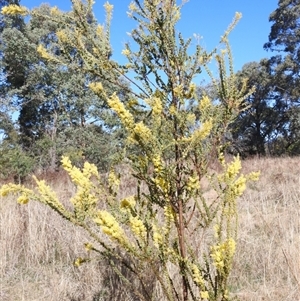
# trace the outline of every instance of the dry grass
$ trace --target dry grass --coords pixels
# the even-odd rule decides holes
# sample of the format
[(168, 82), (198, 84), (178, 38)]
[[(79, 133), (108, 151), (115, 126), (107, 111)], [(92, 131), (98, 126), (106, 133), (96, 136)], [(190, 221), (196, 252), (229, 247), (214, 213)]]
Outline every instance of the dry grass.
[(239, 211), (240, 217), (240, 225), (238, 251), (235, 259), (234, 270), (232, 277), (232, 286), (241, 300), (250, 301), (268, 300), (273, 301), (300, 301), (300, 178), (300, 158), (282, 158), (278, 159), (264, 159), (244, 161), (244, 170), (249, 171), (261, 169), (262, 174), (259, 183), (250, 184), (246, 192), (240, 201)]
[[(6, 301), (33, 300), (58, 301), (134, 300), (126, 290), (120, 291), (121, 284), (116, 280), (107, 264), (99, 260), (95, 260), (78, 268), (73, 267), (74, 258), (87, 256), (82, 243), (89, 241), (83, 232), (63, 220), (49, 209), (37, 203), (30, 203), (25, 206), (20, 206), (12, 199), (0, 199), (0, 300)], [(300, 301), (300, 296), (300, 158), (281, 158), (279, 159), (252, 159), (244, 162), (244, 170), (247, 172), (260, 169), (263, 173), (259, 182), (250, 184), (239, 204), (240, 220), (239, 241), (231, 282), (232, 292), (241, 300), (250, 301)], [(72, 185), (64, 174), (47, 177), (61, 197), (65, 202), (74, 193)], [(132, 180), (123, 184), (124, 195), (134, 187)]]

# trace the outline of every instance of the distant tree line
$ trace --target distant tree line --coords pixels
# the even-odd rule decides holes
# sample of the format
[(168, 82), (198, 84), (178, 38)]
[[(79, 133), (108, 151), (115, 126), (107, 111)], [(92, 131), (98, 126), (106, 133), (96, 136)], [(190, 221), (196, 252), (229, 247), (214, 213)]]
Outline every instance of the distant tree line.
[[(54, 170), (58, 168), (61, 155), (68, 155), (75, 164), (81, 165), (86, 160), (95, 163), (103, 171), (107, 170), (110, 164), (121, 156), (124, 132), (115, 115), (108, 107), (104, 100), (98, 97), (89, 87), (89, 83), (99, 80), (111, 93), (115, 92), (130, 109), (134, 110), (134, 92), (130, 90), (129, 82), (120, 79), (120, 75), (113, 70), (104, 70), (93, 75), (85, 73), (82, 65), (84, 61), (78, 51), (72, 47), (60, 49), (57, 43), (59, 39), (64, 39), (62, 23), (51, 21), (50, 14), (59, 14), (63, 20), (69, 15), (45, 5), (36, 8), (40, 13), (27, 20), (22, 16), (0, 16), (0, 67), (1, 71), (0, 92), (1, 101), (0, 106), (0, 163), (2, 176), (13, 175), (20, 179), (36, 169), (47, 170)], [(255, 86), (255, 91), (244, 100), (244, 109), (233, 124), (226, 138), (229, 144), (228, 152), (239, 153), (244, 157), (255, 155), (263, 156), (296, 155), (300, 154), (300, 35), (300, 1), (280, 0), (277, 9), (271, 13), (269, 20), (272, 24), (268, 42), (263, 46), (266, 50), (275, 52), (271, 58), (245, 64), (237, 74), (239, 86), (247, 85), (249, 89)], [(99, 39), (97, 46), (104, 60), (111, 60), (112, 54), (108, 35), (107, 39)], [(66, 63), (58, 65), (54, 60), (49, 61), (36, 53), (39, 44)], [(91, 11), (88, 21), (94, 34), (105, 28), (98, 25)], [(12, 4), (20, 5), (19, 0), (1, 0), (0, 7)], [(86, 45), (91, 50), (95, 45)], [(214, 94), (214, 90), (207, 93)]]

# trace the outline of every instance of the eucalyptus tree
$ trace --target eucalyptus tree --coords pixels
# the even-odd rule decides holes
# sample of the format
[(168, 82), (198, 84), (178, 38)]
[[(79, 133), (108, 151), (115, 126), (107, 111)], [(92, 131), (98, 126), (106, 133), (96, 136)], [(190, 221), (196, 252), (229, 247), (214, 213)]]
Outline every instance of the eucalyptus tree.
[[(121, 136), (116, 132), (119, 128), (114, 115), (101, 98), (88, 88), (89, 81), (95, 80), (95, 75), (90, 75), (82, 71), (83, 62), (74, 46), (63, 50), (58, 47), (59, 40), (64, 38), (61, 33), (63, 28), (63, 20), (70, 17), (68, 13), (64, 13), (56, 8), (51, 8), (47, 5), (40, 5), (34, 12), (28, 22), (21, 29), (13, 26), (4, 28), (2, 35), (2, 47), (3, 57), (1, 63), (7, 77), (1, 86), (6, 87), (15, 107), (19, 111), (18, 124), (20, 145), (27, 153), (37, 158), (37, 163), (42, 167), (50, 167), (54, 169), (57, 165), (59, 156), (66, 152), (73, 158), (77, 158), (79, 164), (84, 157), (94, 162), (101, 157), (103, 162), (98, 162), (100, 167), (104, 161), (108, 163), (108, 155), (113, 153), (121, 142), (116, 142)], [(43, 47), (56, 57), (63, 62), (59, 64), (53, 61), (49, 61), (36, 53), (38, 46)], [(96, 30), (96, 26), (92, 12), (87, 14), (89, 25)], [(120, 87), (113, 86), (107, 82), (106, 86), (113, 91), (120, 91)], [(51, 20), (50, 16), (54, 14), (59, 18), (55, 21)]]
[(274, 154), (274, 146), (277, 140), (286, 134), (286, 127), (289, 122), (288, 115), (289, 108), (286, 102), (277, 91), (276, 86), (275, 79), (269, 67), (268, 59), (264, 59), (259, 62), (253, 62), (245, 64), (237, 74), (237, 78), (240, 86), (246, 83), (248, 89), (255, 87), (254, 92), (245, 99), (243, 104), (244, 108), (241, 112), (238, 117), (232, 125), (231, 132), (233, 142), (232, 147), (234, 151), (240, 153), (244, 156), (251, 155), (259, 155)]
[(288, 103), (290, 109), (288, 113), (290, 121), (287, 125), (286, 133), (282, 138), (284, 148), (290, 153), (299, 153), (300, 129), (300, 49), (300, 0), (278, 0), (278, 7), (270, 14), (269, 21), (272, 22), (271, 31), (269, 35), (269, 41), (264, 46), (265, 49), (277, 53), (269, 61), (272, 72), (275, 79), (275, 83), (274, 87), (283, 100)]

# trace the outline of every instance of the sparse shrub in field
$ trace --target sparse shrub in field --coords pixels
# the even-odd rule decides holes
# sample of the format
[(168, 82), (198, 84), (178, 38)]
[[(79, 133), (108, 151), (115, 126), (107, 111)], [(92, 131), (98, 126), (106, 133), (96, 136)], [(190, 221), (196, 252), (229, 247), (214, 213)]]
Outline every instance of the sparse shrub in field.
[(15, 145), (11, 146), (4, 143), (0, 149), (0, 166), (1, 170), (0, 175), (4, 177), (4, 178), (9, 177), (13, 177), (16, 183), (22, 183), (28, 174), (33, 171), (35, 162), (35, 160), (24, 152), (20, 147)]
[[(124, 159), (136, 180), (136, 192), (123, 198), (119, 198), (122, 173), (117, 173), (117, 168), (112, 168), (107, 177), (100, 176), (95, 166), (86, 162), (81, 170), (73, 165), (67, 156), (62, 158), (62, 165), (78, 189), (70, 201), (72, 206), (66, 208), (47, 184), (35, 178), (37, 186), (35, 190), (13, 184), (4, 185), (0, 190), (3, 196), (10, 193), (18, 195), (18, 203), (25, 204), (32, 199), (46, 204), (72, 223), (87, 230), (91, 240), (85, 244), (87, 252), (96, 252), (106, 258), (123, 284), (131, 288), (138, 300), (156, 300), (155, 290), (160, 292), (162, 300), (230, 300), (230, 293), (227, 283), (235, 250), (238, 215), (235, 202), (245, 189), (247, 180), (256, 180), (259, 173), (240, 174), (241, 163), (238, 157), (227, 163), (223, 154), (225, 147), (223, 138), (228, 126), (240, 111), (241, 104), (245, 96), (245, 91), (237, 91), (227, 36), (241, 15), (237, 14), (232, 24), (220, 40), (225, 49), (218, 55), (216, 49), (208, 54), (198, 45), (193, 56), (188, 50), (191, 40), (185, 41), (181, 35), (176, 33), (175, 26), (180, 17), (180, 6), (173, 0), (144, 0), (143, 5), (138, 1), (132, 2), (129, 7), (131, 17), (138, 21), (138, 27), (130, 34), (140, 47), (135, 51), (127, 44), (123, 52), (129, 62), (125, 67), (107, 59), (109, 51), (109, 25), (113, 7), (106, 2), (107, 23), (105, 27), (99, 25), (97, 32), (91, 32), (88, 20), (92, 9), (92, 1), (83, 2), (73, 0), (73, 12), (63, 18), (57, 9), (53, 9), (52, 19), (58, 22), (68, 22), (70, 29), (58, 32), (59, 46), (64, 51), (75, 49), (81, 54), (85, 69), (105, 79), (105, 69), (110, 68), (132, 83), (131, 100), (125, 104), (116, 93), (110, 95), (99, 81), (89, 86), (100, 97), (104, 98), (120, 119), (127, 133), (127, 143), (124, 152)], [(213, 102), (206, 96), (198, 98), (196, 92), (195, 78), (213, 57), (218, 62), (220, 79), (212, 79), (218, 94), (218, 101)], [(50, 53), (41, 46), (38, 51), (43, 57), (61, 64), (65, 63), (64, 58)], [(192, 103), (197, 105), (198, 114), (194, 114), (189, 107)], [(88, 260), (79, 257), (74, 263), (79, 266)], [(218, 161), (218, 173), (211, 168), (211, 163)], [(154, 280), (155, 285), (149, 283), (149, 274)], [(128, 76), (135, 71), (135, 80)], [(227, 58), (229, 63), (229, 75), (226, 66)]]

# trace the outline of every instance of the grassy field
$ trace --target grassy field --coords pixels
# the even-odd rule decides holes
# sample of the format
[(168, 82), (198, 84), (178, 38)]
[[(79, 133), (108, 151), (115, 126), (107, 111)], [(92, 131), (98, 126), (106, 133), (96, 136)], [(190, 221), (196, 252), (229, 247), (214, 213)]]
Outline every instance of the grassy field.
[[(11, 198), (1, 198), (0, 206), (0, 301), (32, 301), (36, 300), (55, 301), (66, 301), (135, 300), (115, 276), (107, 263), (95, 258), (77, 269), (73, 264), (75, 258), (88, 256), (82, 244), (89, 241), (85, 234), (58, 216), (48, 208), (32, 202), (25, 206), (20, 206)], [(300, 301), (300, 157), (296, 158), (275, 158), (252, 159), (243, 162), (245, 172), (261, 170), (260, 182), (250, 184), (239, 202), (239, 233), (237, 253), (235, 257), (231, 282), (232, 294), (245, 301)], [(71, 182), (62, 172), (54, 175), (47, 175), (47, 179), (63, 200), (67, 201), (74, 192)], [(123, 194), (133, 189), (134, 183), (129, 179), (123, 183)], [(162, 300), (156, 291), (157, 300)]]

